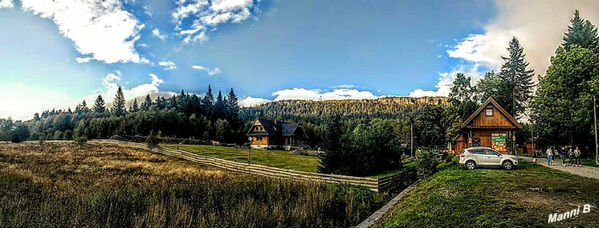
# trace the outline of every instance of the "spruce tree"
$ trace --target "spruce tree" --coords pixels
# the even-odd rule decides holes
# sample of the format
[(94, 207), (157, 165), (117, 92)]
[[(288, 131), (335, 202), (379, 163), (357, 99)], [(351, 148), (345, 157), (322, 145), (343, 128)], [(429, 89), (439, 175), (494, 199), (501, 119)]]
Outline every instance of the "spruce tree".
[(121, 116), (125, 114), (126, 112), (125, 103), (125, 99), (122, 90), (123, 89), (119, 86), (113, 102), (112, 110), (111, 110), (113, 114), (117, 116)]
[(134, 99), (134, 100), (129, 110), (131, 111), (129, 112), (138, 112), (139, 110), (139, 106), (137, 100), (138, 99)]
[(499, 90), (499, 94), (494, 98), (508, 112), (515, 117), (523, 114), (529, 103), (532, 98), (534, 83), (532, 78), (534, 74), (533, 69), (527, 69), (529, 64), (524, 59), (525, 55), (523, 51), (524, 49), (520, 45), (518, 40), (514, 37), (512, 38), (507, 49), (510, 54), (506, 57), (501, 56), (504, 61), (499, 76), (501, 83)]
[(595, 52), (595, 53), (599, 53), (599, 39), (597, 33), (597, 29), (591, 22), (580, 17), (579, 11), (577, 9), (574, 14), (574, 18), (570, 20), (570, 25), (568, 25), (567, 31), (564, 35), (562, 45), (568, 50), (574, 45), (589, 49)]
[(323, 147), (324, 152), (319, 154), (320, 162), (317, 168), (319, 173), (339, 173), (342, 167), (346, 162), (344, 160), (348, 158), (344, 156), (344, 148), (342, 148), (343, 125), (339, 116), (333, 116), (325, 123), (322, 141)]
[(208, 90), (204, 96), (202, 100), (202, 105), (205, 112), (204, 114), (209, 117), (212, 111), (214, 99), (211, 87), (209, 84)]
[(95, 113), (104, 113), (106, 109), (104, 100), (103, 99), (101, 95), (98, 95), (92, 108)]
[(225, 102), (222, 95), (221, 91), (219, 91), (217, 97), (215, 104), (214, 102), (213, 113), (212, 111), (215, 120), (216, 119), (222, 118), (225, 110)]
[(152, 105), (152, 100), (149, 94), (147, 94), (144, 99), (144, 100), (141, 105), (141, 110), (146, 111), (148, 111), (149, 110), (151, 105)]

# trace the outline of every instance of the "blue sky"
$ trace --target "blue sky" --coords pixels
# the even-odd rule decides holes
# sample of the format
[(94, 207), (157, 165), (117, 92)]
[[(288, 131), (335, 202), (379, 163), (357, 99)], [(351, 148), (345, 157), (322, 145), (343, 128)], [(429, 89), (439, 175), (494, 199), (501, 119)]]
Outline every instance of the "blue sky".
[[(0, 0), (0, 92), (0, 117), (12, 116), (18, 119), (28, 119), (38, 109), (72, 107), (78, 102), (101, 94), (109, 100), (118, 85), (123, 86), (129, 99), (149, 93), (155, 96), (181, 91), (203, 94), (210, 83), (217, 90), (235, 89), (246, 105), (281, 99), (309, 99), (374, 98), (380, 96), (405, 96), (446, 95), (455, 72), (467, 72), (472, 78), (478, 78), (487, 70), (496, 69), (508, 40), (513, 35), (524, 36), (524, 44), (533, 43), (528, 30), (519, 31), (516, 26), (499, 19), (514, 16), (503, 13), (515, 4), (475, 0), (453, 1), (382, 1), (314, 0), (291, 1), (221, 0), (205, 1), (165, 0), (133, 1), (106, 0), (103, 5), (89, 1), (64, 1)], [(574, 4), (560, 11), (566, 25), (572, 7), (585, 7)], [(540, 55), (548, 59), (550, 53)]]

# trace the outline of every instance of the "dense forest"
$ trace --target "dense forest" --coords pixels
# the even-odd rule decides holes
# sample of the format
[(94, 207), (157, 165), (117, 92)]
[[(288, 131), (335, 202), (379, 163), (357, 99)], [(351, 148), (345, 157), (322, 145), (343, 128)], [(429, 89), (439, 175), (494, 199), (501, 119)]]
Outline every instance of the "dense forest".
[(9, 119), (0, 120), (0, 140), (9, 140), (16, 142), (27, 140), (71, 139), (81, 137), (88, 139), (105, 138), (116, 136), (143, 136), (160, 133), (162, 137), (183, 138), (189, 138), (205, 140), (218, 140), (224, 142), (239, 142), (244, 140), (243, 124), (238, 117), (239, 108), (236, 96), (232, 88), (226, 97), (219, 91), (217, 97), (213, 96), (212, 90), (209, 85), (208, 91), (202, 97), (184, 92), (169, 98), (159, 97), (154, 100), (148, 95), (139, 103), (136, 98), (129, 107), (125, 107), (126, 102), (120, 86), (110, 108), (108, 108), (102, 96), (98, 96), (93, 105), (89, 108), (85, 100), (74, 109), (45, 111), (40, 114), (36, 113), (31, 121), (15, 122)]

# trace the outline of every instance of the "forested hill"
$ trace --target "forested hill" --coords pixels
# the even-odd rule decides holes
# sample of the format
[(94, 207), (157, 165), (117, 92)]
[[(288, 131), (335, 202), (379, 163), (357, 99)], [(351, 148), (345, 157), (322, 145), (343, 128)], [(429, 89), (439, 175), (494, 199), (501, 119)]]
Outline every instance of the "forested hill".
[(288, 121), (301, 122), (305, 121), (309, 122), (316, 123), (329, 116), (336, 115), (353, 118), (393, 118), (402, 117), (407, 113), (425, 106), (438, 106), (445, 107), (449, 106), (449, 101), (447, 97), (422, 97), (418, 98), (408, 97), (383, 97), (385, 98), (356, 100), (330, 100), (322, 101), (300, 100), (290, 100), (270, 102), (259, 106), (242, 109), (241, 116), (243, 120), (250, 120), (259, 117)]

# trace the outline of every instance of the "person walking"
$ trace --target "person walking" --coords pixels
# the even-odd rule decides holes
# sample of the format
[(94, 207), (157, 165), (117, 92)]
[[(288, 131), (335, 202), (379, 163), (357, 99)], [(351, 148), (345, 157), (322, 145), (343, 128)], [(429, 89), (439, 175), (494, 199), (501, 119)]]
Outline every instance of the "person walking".
[(574, 152), (573, 151), (571, 146), (569, 146), (567, 155), (568, 155), (569, 160), (569, 164), (572, 165), (573, 165)]
[(562, 159), (562, 166), (566, 166), (566, 151), (564, 146), (562, 146), (559, 151), (559, 153)]
[(548, 161), (548, 165), (550, 166), (552, 165), (553, 153), (553, 147), (549, 147), (546, 151), (546, 153)]
[(580, 159), (581, 157), (581, 152), (578, 146), (576, 146), (576, 149), (574, 151), (575, 162), (575, 166), (580, 167), (582, 167)]

